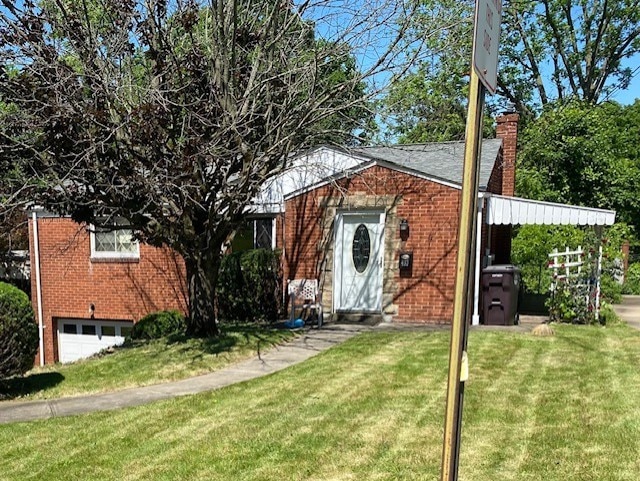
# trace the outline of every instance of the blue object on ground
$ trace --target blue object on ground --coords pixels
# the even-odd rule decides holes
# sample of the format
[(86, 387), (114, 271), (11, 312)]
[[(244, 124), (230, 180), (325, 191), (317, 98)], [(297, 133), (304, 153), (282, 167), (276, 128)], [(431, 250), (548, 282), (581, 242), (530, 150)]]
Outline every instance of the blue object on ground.
[(285, 327), (290, 328), (299, 328), (304, 327), (304, 321), (300, 318), (297, 319), (293, 321), (289, 320), (284, 323)]

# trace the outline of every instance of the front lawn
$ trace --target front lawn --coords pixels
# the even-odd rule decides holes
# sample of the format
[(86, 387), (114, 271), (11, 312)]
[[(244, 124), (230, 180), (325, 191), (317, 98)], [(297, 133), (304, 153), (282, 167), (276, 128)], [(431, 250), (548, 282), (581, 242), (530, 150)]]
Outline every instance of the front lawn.
[(109, 391), (181, 379), (213, 371), (266, 350), (291, 338), (293, 334), (289, 331), (264, 328), (252, 325), (227, 327), (219, 338), (197, 339), (174, 336), (173, 338), (150, 341), (135, 341), (115, 349), (113, 353), (97, 356), (70, 364), (59, 364), (32, 369), (23, 379), (13, 379), (0, 384), (0, 399), (21, 396), (31, 399), (51, 398)]
[[(209, 393), (170, 400), (120, 411), (0, 426), (0, 480), (56, 479), (149, 480), (437, 480), (439, 475), (448, 348), (448, 333), (377, 332), (364, 334), (303, 363), (269, 376)], [(570, 480), (638, 480), (640, 463), (640, 334), (624, 326), (606, 327), (557, 325), (557, 336), (548, 339), (501, 331), (473, 331), (470, 335), (470, 379), (466, 388), (460, 479), (468, 481), (523, 480), (565, 481)]]

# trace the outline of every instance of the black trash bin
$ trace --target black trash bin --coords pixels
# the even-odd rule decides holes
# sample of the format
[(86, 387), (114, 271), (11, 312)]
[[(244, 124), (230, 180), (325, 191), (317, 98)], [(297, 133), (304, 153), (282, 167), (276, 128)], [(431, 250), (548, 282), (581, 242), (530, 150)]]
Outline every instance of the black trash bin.
[(520, 284), (520, 269), (513, 265), (495, 265), (487, 267), (483, 271), (482, 279), (483, 297), (483, 316), (484, 324), (489, 325), (514, 325), (518, 323), (518, 299)]

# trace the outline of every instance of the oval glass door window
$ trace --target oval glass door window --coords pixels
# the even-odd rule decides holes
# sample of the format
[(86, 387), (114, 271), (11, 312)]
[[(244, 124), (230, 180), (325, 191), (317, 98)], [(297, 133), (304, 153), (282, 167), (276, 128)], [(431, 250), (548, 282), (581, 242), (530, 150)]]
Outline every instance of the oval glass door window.
[(360, 224), (356, 229), (354, 235), (352, 249), (352, 256), (355, 269), (359, 273), (363, 273), (366, 269), (368, 265), (370, 257), (371, 245), (369, 232), (367, 228), (364, 224)]

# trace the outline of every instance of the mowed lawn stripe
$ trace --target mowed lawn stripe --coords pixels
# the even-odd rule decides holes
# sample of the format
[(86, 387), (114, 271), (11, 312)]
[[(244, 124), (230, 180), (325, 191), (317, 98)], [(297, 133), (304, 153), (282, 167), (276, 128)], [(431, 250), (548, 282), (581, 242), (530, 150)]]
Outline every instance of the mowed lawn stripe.
[[(441, 449), (448, 347), (448, 333), (378, 332), (363, 334), (304, 363), (275, 374), (214, 392), (113, 412), (0, 427), (0, 479), (211, 480), (421, 480), (438, 478)], [(638, 385), (640, 346), (638, 334), (623, 326), (608, 328), (558, 325), (555, 338), (540, 338), (508, 332), (473, 331), (470, 336), (471, 374), (466, 390), (461, 467), (461, 480), (625, 480), (637, 479), (640, 435), (640, 391), (626, 387)]]
[[(630, 421), (637, 426), (639, 418), (637, 403), (639, 398), (637, 389), (632, 392), (627, 389), (638, 382), (638, 369), (629, 369), (630, 365), (637, 365), (638, 348), (634, 341), (639, 335), (623, 326), (614, 328), (557, 326), (558, 336), (553, 338), (522, 337), (516, 345), (528, 345), (513, 354), (506, 371), (513, 379), (520, 379), (519, 383), (503, 383), (504, 376), (496, 377), (490, 389), (472, 389), (467, 399), (466, 414), (475, 413), (479, 419), (487, 415), (484, 421), (468, 420), (464, 432), (466, 449), (463, 453), (462, 473), (469, 479), (478, 479), (478, 473), (489, 470), (499, 479), (638, 479), (638, 433), (630, 433), (624, 425)], [(539, 349), (548, 342), (552, 349)], [(482, 438), (482, 446), (473, 443)], [(494, 371), (479, 369), (486, 374)], [(636, 351), (631, 358), (627, 354)]]

